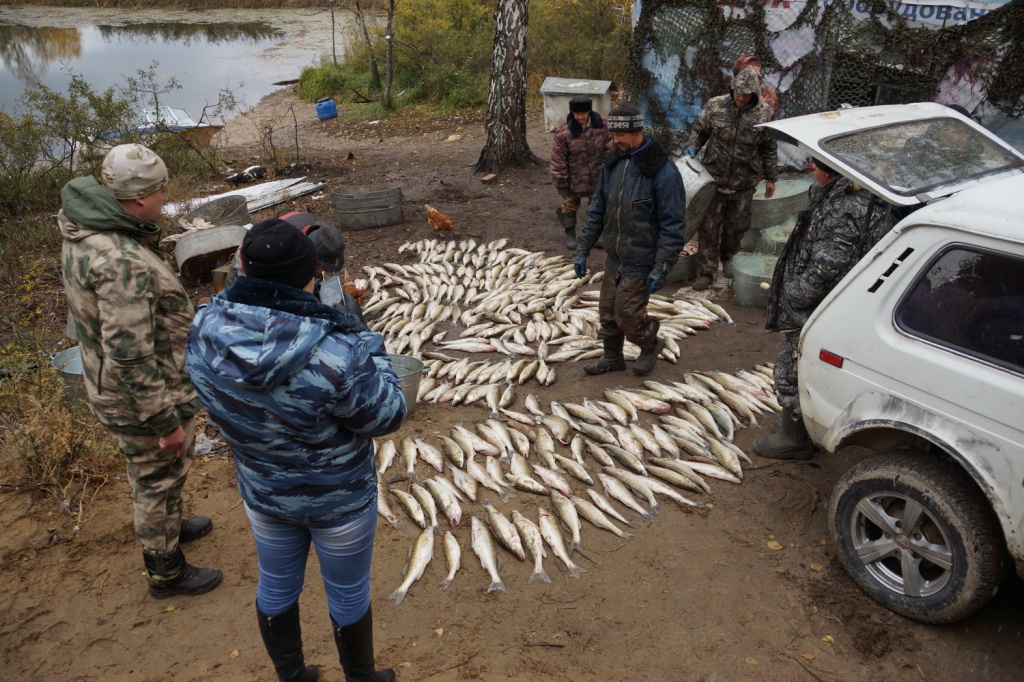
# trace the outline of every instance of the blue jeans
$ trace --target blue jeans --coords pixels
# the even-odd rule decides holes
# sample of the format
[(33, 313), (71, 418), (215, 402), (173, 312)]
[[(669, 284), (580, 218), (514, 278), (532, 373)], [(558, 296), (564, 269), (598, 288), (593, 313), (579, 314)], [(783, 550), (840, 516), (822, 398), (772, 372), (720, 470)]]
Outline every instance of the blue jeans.
[(370, 505), (362, 515), (344, 525), (332, 528), (311, 528), (274, 519), (245, 506), (253, 530), (259, 565), (259, 577), (257, 589), (257, 607), (264, 614), (271, 617), (285, 612), (297, 601), (303, 587), (307, 559), (311, 542), (315, 548), (319, 561), (330, 613), (335, 625), (344, 626), (358, 622), (370, 606), (369, 577), (377, 519), (376, 505)]

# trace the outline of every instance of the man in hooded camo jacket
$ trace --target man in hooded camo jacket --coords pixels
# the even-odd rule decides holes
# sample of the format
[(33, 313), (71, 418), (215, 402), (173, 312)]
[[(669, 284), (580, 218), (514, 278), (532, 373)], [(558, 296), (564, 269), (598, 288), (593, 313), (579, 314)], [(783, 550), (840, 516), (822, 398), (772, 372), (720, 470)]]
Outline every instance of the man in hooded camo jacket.
[(142, 545), (150, 593), (157, 598), (205, 593), (221, 583), (220, 570), (197, 568), (188, 564), (178, 544), (207, 535), (213, 525), (206, 516), (182, 520), (182, 490), (191, 464), (196, 414), (200, 406), (184, 362), (185, 337), (194, 312), (186, 292), (156, 248), (160, 230), (154, 223), (166, 198), (167, 169), (159, 156), (140, 144), (114, 146), (103, 161), (100, 179), (89, 176), (73, 179), (61, 190), (62, 208), (57, 219), (63, 238), (62, 254), (63, 278), (82, 358), (84, 382), (91, 411), (114, 438), (126, 458), (134, 505), (134, 527)]
[(240, 252), (245, 275), (200, 308), (188, 337), (186, 363), (204, 406), (232, 449), (240, 491), (254, 534), (259, 566), (256, 607), (260, 632), (280, 680), (316, 681), (318, 669), (304, 664), (298, 604), (311, 542), (317, 552), (339, 657), (347, 680), (354, 682), (395, 680), (393, 670), (375, 670), (369, 577), (377, 514), (373, 438), (397, 430), (409, 409), (379, 333), (371, 332), (360, 317), (321, 303), (313, 294), (317, 264), (315, 245), (298, 228), (278, 218), (255, 224), (244, 238)]
[(814, 310), (848, 272), (894, 225), (897, 217), (890, 205), (838, 174), (824, 162), (814, 161), (815, 184), (809, 188), (809, 206), (799, 214), (793, 231), (777, 261), (772, 280), (767, 311), (766, 329), (783, 333), (774, 370), (775, 388), (783, 411), (775, 435), (756, 438), (752, 446), (759, 455), (775, 459), (808, 459), (811, 455), (811, 444), (800, 414), (797, 375), (797, 349), (801, 330)]
[(721, 260), (725, 277), (732, 277), (732, 257), (738, 253), (743, 235), (750, 227), (752, 200), (757, 185), (763, 178), (766, 182), (765, 199), (773, 196), (777, 174), (777, 142), (756, 125), (773, 120), (774, 113), (771, 107), (759, 99), (761, 80), (755, 69), (748, 67), (732, 78), (731, 93), (708, 100), (691, 130), (684, 153), (691, 158), (707, 143), (702, 160), (704, 166), (716, 182), (717, 189), (698, 232), (697, 276), (692, 289), (699, 291), (707, 289), (713, 282)]
[(613, 146), (612, 138), (601, 116), (593, 110), (591, 99), (583, 95), (572, 97), (569, 103), (570, 111), (565, 122), (555, 131), (550, 158), (550, 173), (563, 200), (561, 205), (556, 211), (556, 216), (565, 232), (567, 248), (573, 252), (576, 247), (576, 235), (577, 215), (582, 199), (591, 197), (596, 189), (602, 163), (607, 153)]

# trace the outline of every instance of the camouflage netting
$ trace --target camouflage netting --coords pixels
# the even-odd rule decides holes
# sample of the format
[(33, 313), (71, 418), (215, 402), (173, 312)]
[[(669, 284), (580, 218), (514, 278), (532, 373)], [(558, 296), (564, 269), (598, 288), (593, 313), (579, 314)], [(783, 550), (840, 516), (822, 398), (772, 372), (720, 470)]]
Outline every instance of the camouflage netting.
[(993, 128), (1024, 113), (1024, 0), (1014, 0), (991, 11), (864, 0), (833, 2), (826, 0), (733, 0), (726, 6), (715, 0), (644, 0), (633, 34), (627, 84), (628, 95), (643, 103), (658, 137), (676, 152), (707, 98), (726, 93), (734, 61), (740, 54), (755, 54), (763, 60), (766, 84), (778, 92), (782, 118), (838, 108), (841, 104), (865, 105), (928, 101), (963, 105), (976, 119)]

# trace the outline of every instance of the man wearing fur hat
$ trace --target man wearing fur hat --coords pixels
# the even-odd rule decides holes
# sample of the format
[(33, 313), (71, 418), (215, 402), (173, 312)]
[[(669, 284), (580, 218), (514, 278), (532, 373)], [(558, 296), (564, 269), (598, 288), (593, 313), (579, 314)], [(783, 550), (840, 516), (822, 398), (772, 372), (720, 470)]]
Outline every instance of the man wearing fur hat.
[(748, 67), (732, 78), (730, 94), (709, 99), (691, 130), (684, 154), (692, 158), (706, 145), (702, 162), (717, 184), (717, 189), (698, 232), (697, 275), (692, 289), (699, 291), (707, 289), (713, 282), (721, 260), (724, 276), (732, 277), (732, 258), (738, 252), (743, 235), (750, 226), (752, 201), (757, 184), (765, 179), (765, 199), (773, 196), (777, 174), (777, 142), (756, 126), (774, 119), (772, 107), (760, 100), (761, 79), (754, 68)]
[(91, 176), (73, 179), (62, 188), (58, 224), (64, 240), (62, 250), (63, 279), (80, 346), (84, 381), (91, 410), (116, 441), (126, 459), (134, 506), (134, 530), (141, 543), (150, 592), (156, 598), (205, 593), (219, 585), (222, 575), (219, 569), (192, 567), (186, 560), (178, 544), (205, 536), (213, 528), (209, 517), (182, 518), (182, 490), (191, 464), (196, 414), (201, 407), (184, 362), (185, 340), (194, 311), (186, 292), (158, 251), (159, 229), (154, 223), (166, 199), (167, 169), (158, 155), (140, 144), (115, 146), (104, 159), (99, 180)]
[(591, 197), (595, 189), (603, 160), (612, 147), (611, 136), (601, 116), (592, 109), (592, 101), (587, 96), (577, 95), (570, 100), (570, 110), (565, 123), (559, 126), (554, 137), (550, 159), (550, 173), (563, 200), (561, 205), (556, 211), (556, 216), (565, 232), (567, 249), (574, 252), (577, 242), (576, 235), (577, 215), (582, 199)]
[(607, 124), (616, 147), (605, 158), (575, 251), (574, 267), (577, 278), (585, 277), (589, 253), (599, 238), (603, 238), (606, 254), (605, 271), (599, 301), (600, 329), (598, 335), (603, 341), (603, 355), (596, 363), (583, 367), (589, 375), (625, 370), (624, 342), (627, 338), (642, 349), (632, 371), (641, 377), (651, 372), (666, 342), (658, 337), (659, 321), (646, 313), (650, 296), (664, 286), (668, 272), (675, 265), (684, 242), (685, 224), (685, 190), (679, 171), (658, 142), (643, 133), (643, 115), (633, 103), (622, 102), (610, 111)]

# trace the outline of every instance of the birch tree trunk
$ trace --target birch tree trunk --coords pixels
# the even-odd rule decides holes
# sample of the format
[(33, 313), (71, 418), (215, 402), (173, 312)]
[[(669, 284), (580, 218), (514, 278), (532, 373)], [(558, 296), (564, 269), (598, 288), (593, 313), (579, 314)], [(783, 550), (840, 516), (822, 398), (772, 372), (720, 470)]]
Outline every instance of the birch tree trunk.
[(494, 44), (485, 119), (486, 141), (475, 167), (475, 172), (494, 172), (506, 165), (521, 165), (536, 160), (528, 145), (526, 135), (526, 45), (528, 25), (528, 0), (499, 0), (496, 11)]

